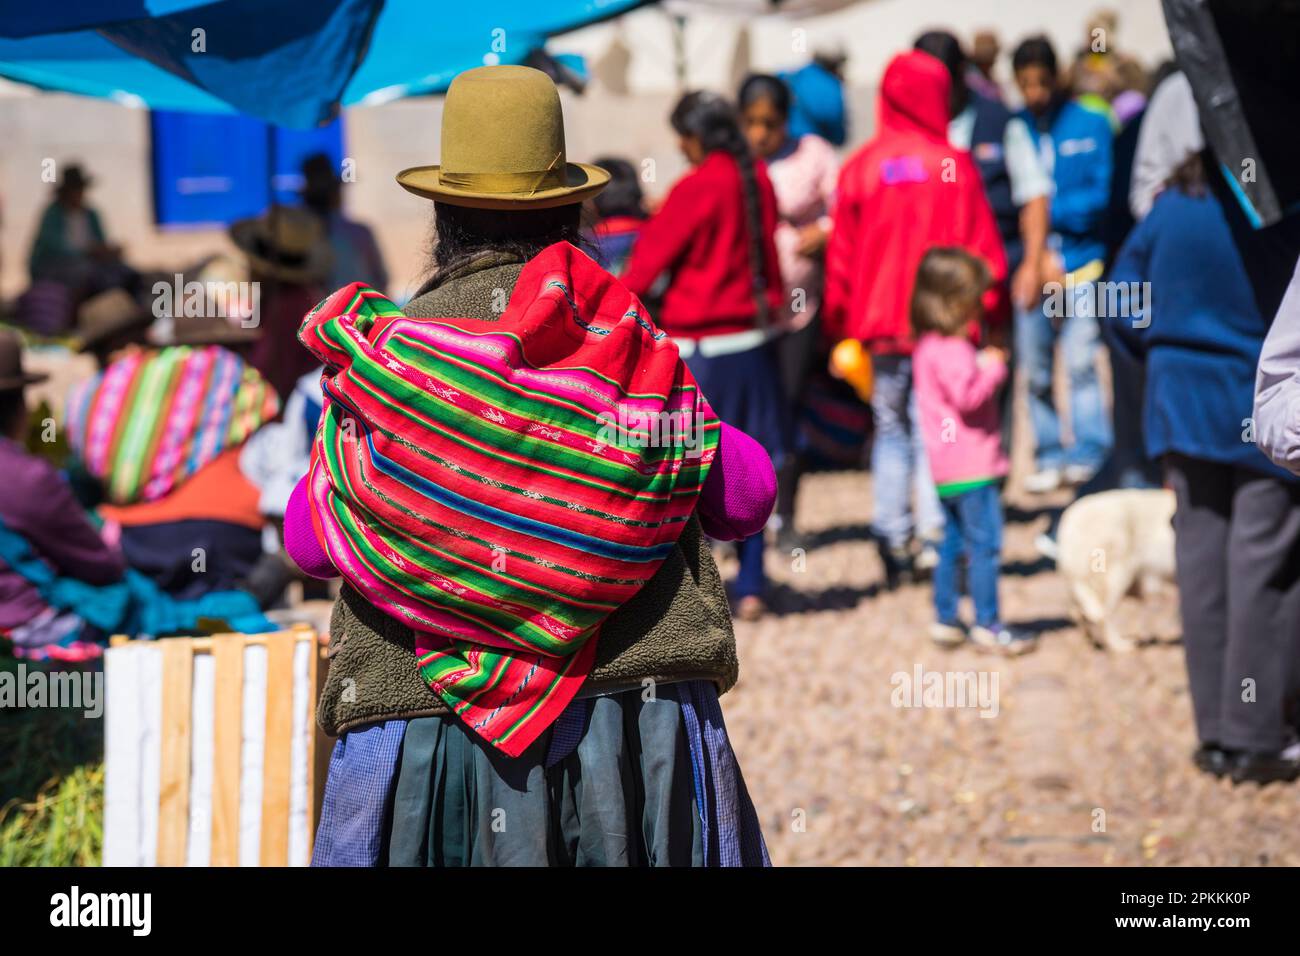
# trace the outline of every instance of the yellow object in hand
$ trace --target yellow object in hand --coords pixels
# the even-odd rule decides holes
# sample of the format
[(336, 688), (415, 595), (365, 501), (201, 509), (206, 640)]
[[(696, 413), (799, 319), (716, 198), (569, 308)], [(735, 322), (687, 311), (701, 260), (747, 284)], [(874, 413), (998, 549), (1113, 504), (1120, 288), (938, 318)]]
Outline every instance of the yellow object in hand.
[(863, 402), (870, 402), (873, 388), (873, 369), (870, 355), (858, 339), (846, 339), (841, 341), (833, 348), (830, 359), (832, 373), (849, 383)]

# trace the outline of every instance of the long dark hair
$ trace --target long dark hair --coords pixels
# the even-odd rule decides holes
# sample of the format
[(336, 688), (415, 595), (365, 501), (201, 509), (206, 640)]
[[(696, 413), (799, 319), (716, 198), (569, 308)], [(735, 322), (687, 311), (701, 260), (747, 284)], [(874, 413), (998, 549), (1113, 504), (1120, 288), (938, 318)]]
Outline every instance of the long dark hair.
[(641, 219), (646, 218), (644, 198), (636, 168), (625, 159), (609, 156), (596, 158), (594, 164), (610, 173), (610, 181), (607, 187), (594, 198), (593, 205), (601, 218), (625, 216)]
[(1184, 160), (1173, 171), (1165, 183), (1166, 187), (1176, 189), (1193, 198), (1200, 198), (1206, 195), (1209, 189), (1204, 161), (1201, 152), (1188, 153)]
[(744, 206), (749, 235), (751, 278), (758, 302), (760, 323), (765, 321), (763, 294), (766, 290), (766, 277), (760, 197), (753, 157), (747, 140), (741, 131), (734, 108), (726, 99), (712, 92), (698, 91), (685, 94), (677, 103), (670, 117), (671, 126), (678, 135), (696, 137), (706, 154), (718, 151), (726, 152), (736, 161), (742, 178)]
[(503, 253), (520, 261), (527, 261), (555, 242), (565, 241), (586, 250), (590, 247), (581, 234), (582, 204), (569, 204), (536, 210), (513, 210), (483, 209), (435, 202), (433, 232), (430, 254), (431, 263), (425, 279), (416, 295), (422, 295), (439, 285), (444, 276), (480, 255), (489, 252)]
[(950, 111), (954, 117), (965, 108), (969, 99), (969, 89), (964, 76), (968, 61), (959, 41), (950, 31), (933, 30), (922, 34), (915, 42), (914, 46), (916, 50), (930, 54), (941, 61), (949, 73), (951, 81), (951, 94)]

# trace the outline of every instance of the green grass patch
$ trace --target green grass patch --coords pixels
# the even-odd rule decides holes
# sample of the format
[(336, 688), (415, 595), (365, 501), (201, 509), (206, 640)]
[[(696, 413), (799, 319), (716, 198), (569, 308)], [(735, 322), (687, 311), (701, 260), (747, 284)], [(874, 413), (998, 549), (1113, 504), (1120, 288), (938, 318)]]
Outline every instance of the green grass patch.
[(103, 763), (79, 766), (68, 774), (48, 780), (31, 800), (25, 801), (13, 800), (0, 810), (0, 866), (99, 866), (102, 857), (104, 781)]
[[(103, 800), (103, 719), (86, 719), (79, 709), (0, 709), (0, 866), (99, 866), (102, 852)], [(12, 657), (0, 655), (0, 670), (16, 670), (18, 663)], [(27, 671), (44, 666), (26, 663)]]

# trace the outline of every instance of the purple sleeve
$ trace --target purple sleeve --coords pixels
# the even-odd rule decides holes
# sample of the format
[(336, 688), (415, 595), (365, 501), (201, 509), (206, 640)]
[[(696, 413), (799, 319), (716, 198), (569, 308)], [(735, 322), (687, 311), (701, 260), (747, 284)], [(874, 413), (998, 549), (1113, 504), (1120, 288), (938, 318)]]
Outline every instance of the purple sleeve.
[(315, 578), (326, 579), (337, 577), (338, 573), (319, 542), (313, 527), (307, 493), (307, 477), (303, 476), (291, 493), (286, 508), (284, 520), (284, 546), (291, 558), (305, 574)]
[(774, 507), (777, 489), (775, 472), (770, 457), (760, 444), (744, 432), (722, 422), (717, 452), (700, 496), (698, 512), (703, 529), (710, 537), (721, 540), (738, 540), (759, 533), (764, 527)]
[(105, 542), (75, 497), (66, 479), (52, 466), (43, 460), (26, 454), (5, 455), (2, 470), (9, 486), (17, 491), (0, 510), (4, 523), (27, 539), (34, 551), (61, 574), (99, 587), (120, 580), (127, 566), (121, 551)]

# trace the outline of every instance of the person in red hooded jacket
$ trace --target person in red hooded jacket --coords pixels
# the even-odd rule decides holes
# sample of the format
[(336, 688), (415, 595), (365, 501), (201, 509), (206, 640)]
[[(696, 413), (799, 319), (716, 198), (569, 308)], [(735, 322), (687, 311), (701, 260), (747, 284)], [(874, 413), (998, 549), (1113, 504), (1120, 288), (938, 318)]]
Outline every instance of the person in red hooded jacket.
[[(940, 60), (917, 50), (897, 55), (886, 69), (879, 94), (877, 135), (846, 161), (838, 180), (836, 216), (827, 252), (823, 321), (831, 343), (850, 338), (862, 341), (872, 355), (874, 387), (872, 403), (876, 431), (871, 455), (876, 497), (873, 525), (891, 587), (913, 563), (911, 547), (914, 530), (922, 543), (917, 564), (932, 567), (944, 521), (920, 440), (912, 391), (910, 307), (915, 274), (927, 249), (954, 245), (982, 258), (993, 280), (984, 307), (994, 329), (1006, 326), (1006, 257), (979, 172), (968, 152), (948, 145), (950, 77)], [(913, 487), (917, 497), (915, 523), (910, 505)]]

